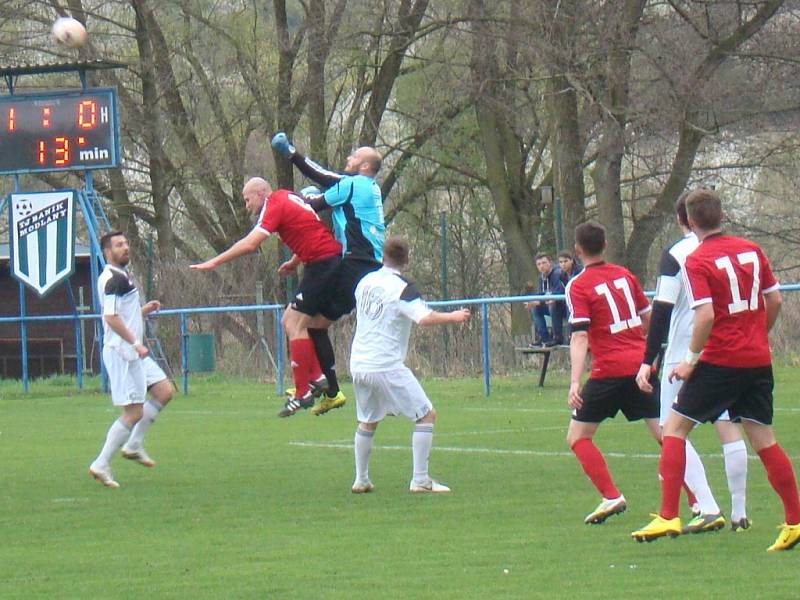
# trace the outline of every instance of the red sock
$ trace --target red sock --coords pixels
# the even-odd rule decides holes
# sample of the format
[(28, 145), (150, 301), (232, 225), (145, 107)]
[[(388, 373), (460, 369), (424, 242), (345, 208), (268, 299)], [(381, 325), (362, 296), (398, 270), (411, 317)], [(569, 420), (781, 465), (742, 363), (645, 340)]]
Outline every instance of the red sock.
[(660, 513), (661, 518), (671, 520), (679, 515), (680, 492), (684, 479), (686, 461), (685, 446), (685, 439), (671, 436), (664, 436), (662, 442), (662, 450), (659, 465), (659, 473), (661, 478), (662, 494), (662, 501)]
[(792, 463), (779, 444), (775, 444), (761, 450), (758, 454), (767, 472), (768, 480), (783, 502), (785, 513), (786, 524), (793, 525), (800, 523), (800, 499)]
[(303, 397), (309, 390), (308, 383), (310, 379), (317, 379), (321, 373), (318, 361), (315, 354), (312, 340), (308, 338), (290, 340), (289, 344), (293, 377), (296, 391), (295, 396), (299, 398)]
[(601, 494), (606, 499), (613, 499), (619, 497), (621, 494), (614, 484), (606, 463), (602, 454), (589, 438), (580, 438), (571, 448), (579, 461), (584, 471)]

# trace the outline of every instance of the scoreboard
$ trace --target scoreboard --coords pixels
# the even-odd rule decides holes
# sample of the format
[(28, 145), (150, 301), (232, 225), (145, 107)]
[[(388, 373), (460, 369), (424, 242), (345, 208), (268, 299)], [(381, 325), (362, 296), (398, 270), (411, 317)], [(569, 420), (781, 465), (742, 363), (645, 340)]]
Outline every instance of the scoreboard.
[(90, 88), (85, 90), (52, 92), (33, 94), (0, 96), (0, 174), (114, 168), (120, 164), (119, 129), (116, 90), (112, 88)]

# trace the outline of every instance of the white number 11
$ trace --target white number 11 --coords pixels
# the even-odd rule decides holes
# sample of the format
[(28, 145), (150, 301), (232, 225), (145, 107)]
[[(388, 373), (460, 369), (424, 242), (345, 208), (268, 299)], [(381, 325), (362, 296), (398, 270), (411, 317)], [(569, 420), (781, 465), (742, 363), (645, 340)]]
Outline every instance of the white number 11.
[(613, 283), (616, 288), (622, 290), (628, 306), (631, 317), (627, 319), (622, 319), (620, 313), (619, 309), (607, 283), (603, 283), (594, 287), (598, 295), (604, 296), (608, 304), (612, 314), (613, 322), (610, 327), (610, 332), (613, 334), (618, 333), (627, 329), (639, 326), (642, 324), (641, 318), (637, 313), (632, 293), (627, 279), (623, 277), (614, 280)]

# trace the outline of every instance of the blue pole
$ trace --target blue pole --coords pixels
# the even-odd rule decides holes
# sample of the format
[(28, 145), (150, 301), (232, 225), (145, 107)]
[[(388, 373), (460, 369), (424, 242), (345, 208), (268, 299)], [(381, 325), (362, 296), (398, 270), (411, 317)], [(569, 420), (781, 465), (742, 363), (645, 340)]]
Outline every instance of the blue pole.
[(184, 395), (188, 395), (188, 350), (187, 346), (188, 342), (186, 317), (186, 313), (181, 312), (180, 315), (180, 326), (181, 348), (181, 368), (183, 379), (182, 385)]
[(483, 381), (484, 385), (484, 393), (487, 398), (490, 394), (490, 360), (489, 337), (488, 312), (488, 305), (485, 303), (481, 303), (481, 330), (482, 352)]
[(279, 398), (284, 395), (283, 374), (284, 365), (283, 364), (284, 350), (283, 345), (283, 333), (281, 325), (281, 308), (279, 307), (273, 310), (275, 322), (276, 350), (276, 366), (277, 370), (276, 377), (276, 387)]
[(25, 319), (26, 313), (26, 307), (25, 290), (24, 286), (21, 282), (19, 285), (20, 323), (21, 349), (23, 390), (26, 394), (29, 389), (28, 354), (27, 335), (27, 327)]
[[(97, 287), (97, 283), (99, 275), (98, 264), (104, 261), (97, 234), (96, 222), (88, 204), (88, 196), (84, 191), (78, 191), (78, 199), (84, 218), (88, 233), (90, 249), (91, 304), (94, 314), (100, 314), (101, 310)], [(94, 321), (95, 338), (98, 342), (98, 346), (101, 350), (100, 354), (101, 384), (104, 392), (108, 392), (108, 375), (102, 358), (103, 336), (103, 328), (102, 321)]]

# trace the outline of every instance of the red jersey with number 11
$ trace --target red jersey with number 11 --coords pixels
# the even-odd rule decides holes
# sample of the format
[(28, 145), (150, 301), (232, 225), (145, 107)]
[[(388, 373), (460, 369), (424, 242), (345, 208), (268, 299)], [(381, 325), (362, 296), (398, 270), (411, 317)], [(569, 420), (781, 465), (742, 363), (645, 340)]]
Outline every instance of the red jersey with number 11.
[(588, 324), (589, 347), (592, 354), (591, 378), (595, 379), (636, 376), (644, 356), (645, 340), (641, 315), (650, 310), (650, 305), (637, 279), (630, 271), (618, 265), (603, 262), (587, 265), (582, 272), (569, 281), (566, 288), (566, 297), (570, 312), (570, 324)]
[(325, 224), (319, 218), (312, 208), (297, 195), (285, 189), (279, 189), (272, 192), (266, 200), (260, 214), (256, 228), (268, 234), (278, 234), (283, 242), (304, 264), (341, 255), (342, 247)]
[(771, 364), (771, 360), (763, 294), (776, 291), (779, 285), (763, 252), (757, 244), (748, 240), (719, 233), (706, 237), (697, 248), (687, 257), (684, 273), (688, 299), (693, 309), (703, 304), (713, 303), (714, 319), (710, 335), (702, 351), (700, 360), (719, 366), (739, 368), (763, 367)]

